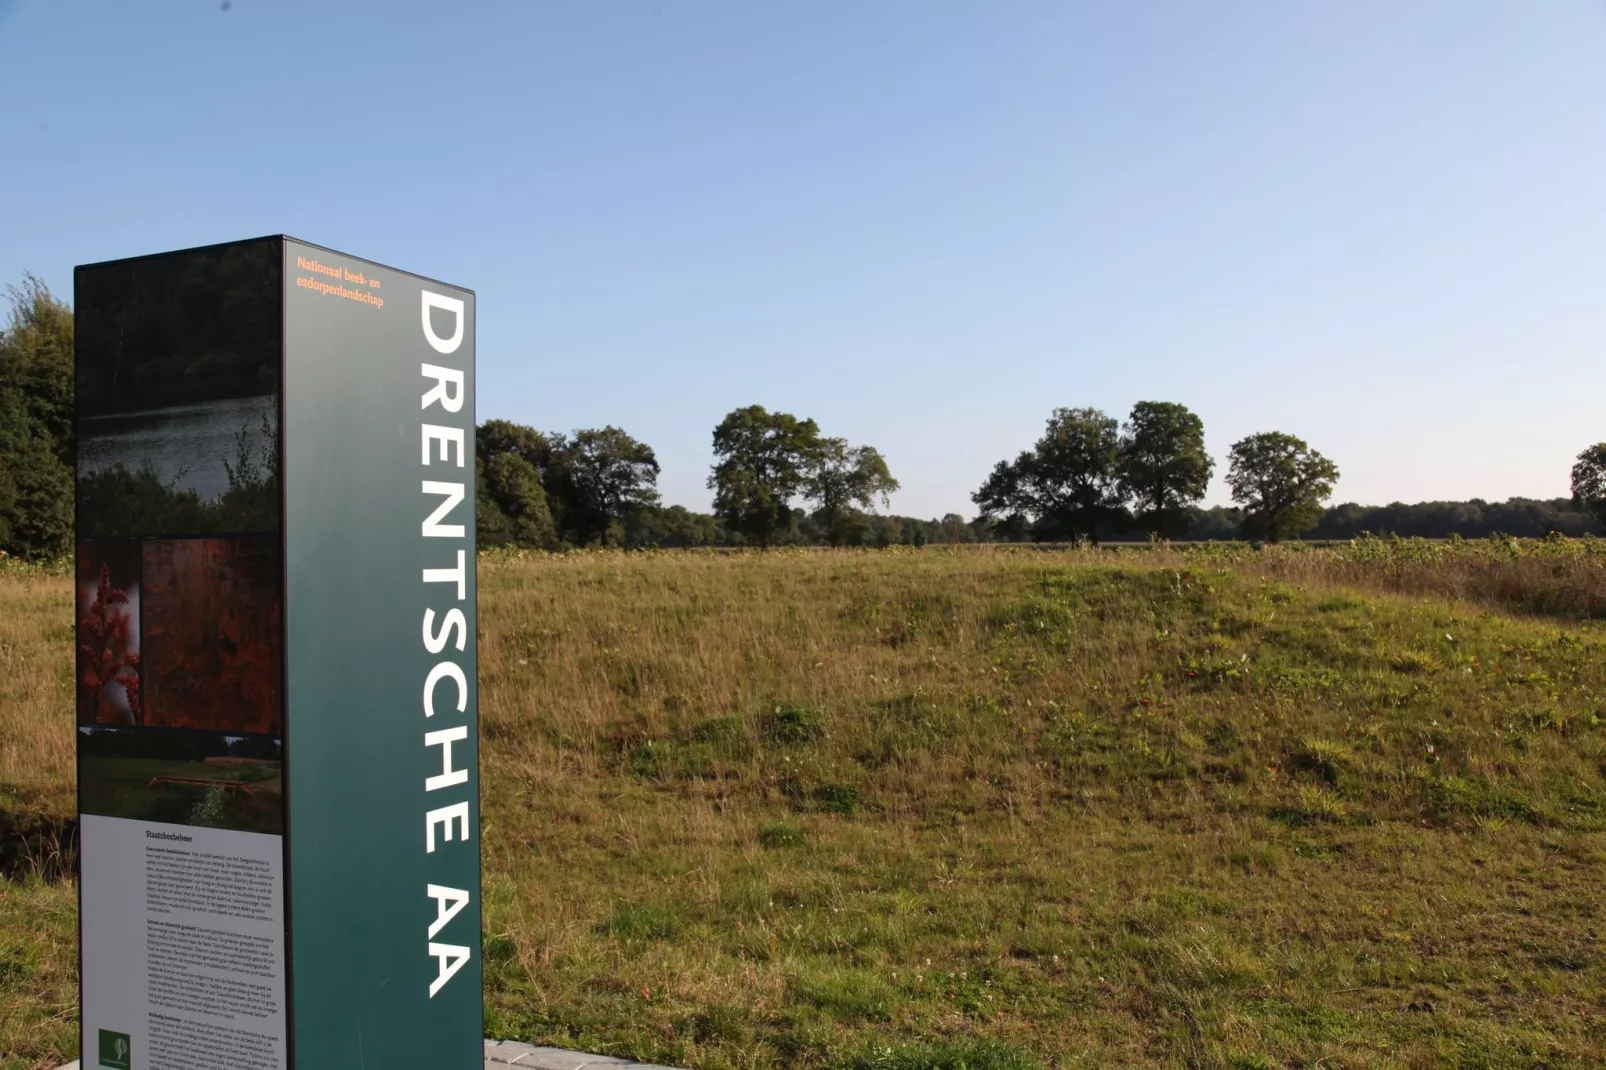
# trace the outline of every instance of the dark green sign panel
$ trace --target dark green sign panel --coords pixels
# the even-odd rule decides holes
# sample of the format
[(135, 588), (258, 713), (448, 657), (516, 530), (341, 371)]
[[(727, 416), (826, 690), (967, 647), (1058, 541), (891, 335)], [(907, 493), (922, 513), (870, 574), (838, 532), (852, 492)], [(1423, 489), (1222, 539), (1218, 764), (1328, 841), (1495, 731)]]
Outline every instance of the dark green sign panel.
[(289, 240), (285, 243), (285, 513), (290, 943), (297, 1070), (371, 1065), (442, 1068), (482, 1066), (474, 543), (474, 294)]
[(227, 1065), (245, 1070), (321, 1070), (366, 1065), (470, 1070), (482, 1066), (474, 521), (474, 294), (282, 237), (80, 267), (76, 273), (78, 457), (76, 674), (80, 801), (83, 1064), (139, 1070), (166, 1065)]

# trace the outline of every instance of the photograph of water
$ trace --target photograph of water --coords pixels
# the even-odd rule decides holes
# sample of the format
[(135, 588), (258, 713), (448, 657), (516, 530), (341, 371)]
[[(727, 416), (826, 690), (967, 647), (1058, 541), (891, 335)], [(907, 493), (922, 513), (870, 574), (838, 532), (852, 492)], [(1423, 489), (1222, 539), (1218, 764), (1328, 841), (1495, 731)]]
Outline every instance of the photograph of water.
[(248, 458), (259, 458), (274, 449), (273, 433), (277, 423), (276, 399), (272, 396), (223, 399), (141, 412), (88, 418), (80, 425), (79, 478), (89, 477), (119, 463), (132, 474), (148, 468), (165, 487), (178, 492), (192, 491), (204, 502), (217, 501), (229, 490), (229, 466), (235, 464), (242, 445)]
[(76, 373), (79, 449), (77, 502), (79, 537), (173, 537), (274, 532), (279, 529), (278, 399), (281, 373), (282, 289), (279, 245), (268, 239), (83, 267), (76, 272)]

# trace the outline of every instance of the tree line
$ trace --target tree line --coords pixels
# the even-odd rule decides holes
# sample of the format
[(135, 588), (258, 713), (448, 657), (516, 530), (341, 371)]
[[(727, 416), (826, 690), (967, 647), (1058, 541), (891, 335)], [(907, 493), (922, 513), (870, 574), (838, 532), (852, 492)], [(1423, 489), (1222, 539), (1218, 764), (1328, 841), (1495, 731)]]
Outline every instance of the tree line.
[[(505, 420), (490, 420), (476, 429), (479, 544), (555, 551), (574, 547), (877, 546), (1006, 541), (1346, 539), (1365, 532), (1429, 537), (1600, 533), (1606, 523), (1606, 442), (1583, 450), (1572, 470), (1572, 499), (1328, 505), (1339, 474), (1335, 464), (1297, 437), (1280, 431), (1251, 434), (1230, 446), (1226, 479), (1234, 506), (1205, 508), (1200, 505), (1214, 471), (1201, 419), (1182, 404), (1142, 400), (1123, 423), (1095, 408), (1055, 408), (1034, 446), (997, 464), (971, 497), (978, 514), (924, 519), (885, 513), (898, 482), (878, 449), (825, 434), (814, 420), (751, 405), (729, 412), (712, 431), (711, 513), (662, 505), (657, 486), (660, 467), (652, 448), (616, 426), (549, 433)], [(0, 551), (28, 558), (66, 553), (72, 539), (75, 452), (72, 310), (32, 275), (10, 288), (10, 319), (0, 331)]]
[(754, 405), (732, 411), (713, 431), (714, 464), (707, 485), (714, 493), (714, 512), (703, 515), (678, 506), (661, 507), (656, 484), (660, 468), (652, 449), (617, 427), (551, 434), (504, 420), (489, 420), (477, 430), (478, 523), (482, 547), (509, 546), (546, 549), (580, 546), (662, 547), (752, 545), (761, 547), (802, 542), (842, 546), (902, 542), (904, 524), (866, 512), (899, 488), (878, 450), (822, 434), (816, 422)]
[[(1214, 461), (1205, 448), (1203, 421), (1182, 404), (1142, 400), (1134, 406), (1125, 425), (1096, 408), (1056, 408), (1036, 444), (1013, 459), (1000, 461), (972, 497), (982, 516), (1014, 534), (1092, 542), (1136, 531), (1155, 539), (1183, 538), (1190, 532), (1214, 470)], [(1250, 435), (1231, 446), (1227, 481), (1238, 508), (1238, 535), (1275, 541), (1300, 535), (1317, 521), (1340, 473), (1333, 463), (1298, 438), (1280, 431)]]
[(1213, 470), (1201, 419), (1180, 403), (1138, 402), (1124, 425), (1096, 409), (1057, 409), (1034, 447), (997, 464), (973, 497), (979, 513), (971, 521), (953, 512), (931, 520), (875, 512), (899, 486), (878, 450), (823, 435), (814, 420), (750, 405), (730, 412), (713, 431), (712, 513), (658, 504), (653, 450), (616, 428), (549, 435), (505, 421), (490, 421), (479, 429), (481, 544), (548, 549), (592, 545), (644, 548), (805, 545), (866, 546), (1119, 540), (1348, 539), (1364, 533), (1430, 537), (1601, 533), (1606, 516), (1606, 444), (1586, 450), (1573, 472), (1575, 499), (1327, 505), (1339, 474), (1336, 465), (1299, 438), (1283, 432), (1253, 433), (1230, 446), (1227, 478), (1234, 507), (1200, 507)]

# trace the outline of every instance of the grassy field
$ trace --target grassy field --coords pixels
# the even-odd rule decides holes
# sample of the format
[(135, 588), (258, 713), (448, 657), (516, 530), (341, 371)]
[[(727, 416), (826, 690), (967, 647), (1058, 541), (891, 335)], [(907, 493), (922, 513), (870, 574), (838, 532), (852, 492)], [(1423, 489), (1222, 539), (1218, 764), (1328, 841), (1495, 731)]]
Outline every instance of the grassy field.
[[(1364, 544), (1320, 550), (799, 552), (487, 558), (481, 564), (488, 1033), (699, 1068), (824, 1067), (897, 1070), (1080, 1067), (1584, 1067), (1606, 1062), (1606, 974), (1599, 909), (1606, 886), (1606, 629), (1606, 558), (1593, 544)], [(58, 852), (72, 804), (68, 581), (19, 571), (0, 581), (0, 1053), (5, 1070), (52, 1066), (74, 1055), (73, 897)]]

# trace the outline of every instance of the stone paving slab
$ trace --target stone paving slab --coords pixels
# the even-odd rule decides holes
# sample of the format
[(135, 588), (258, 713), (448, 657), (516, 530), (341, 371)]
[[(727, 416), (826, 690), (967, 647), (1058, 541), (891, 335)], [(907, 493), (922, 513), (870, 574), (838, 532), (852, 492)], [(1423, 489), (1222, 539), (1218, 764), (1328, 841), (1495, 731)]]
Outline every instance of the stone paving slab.
[[(485, 1045), (485, 1070), (506, 1070), (510, 1067), (516, 1067), (520, 1070), (604, 1070), (610, 1068), (629, 1070), (676, 1070), (654, 1064), (646, 1064), (624, 1059), (548, 1047), (538, 1047), (515, 1042), (486, 1040)], [(76, 1060), (64, 1066), (59, 1070), (80, 1070), (80, 1063)]]
[(674, 1070), (674, 1068), (636, 1062), (626, 1059), (583, 1053), (548, 1047), (536, 1047), (515, 1042), (487, 1041), (485, 1045), (486, 1070), (501, 1070), (508, 1066), (518, 1067), (522, 1070), (602, 1070), (606, 1068), (627, 1068), (631, 1070)]

